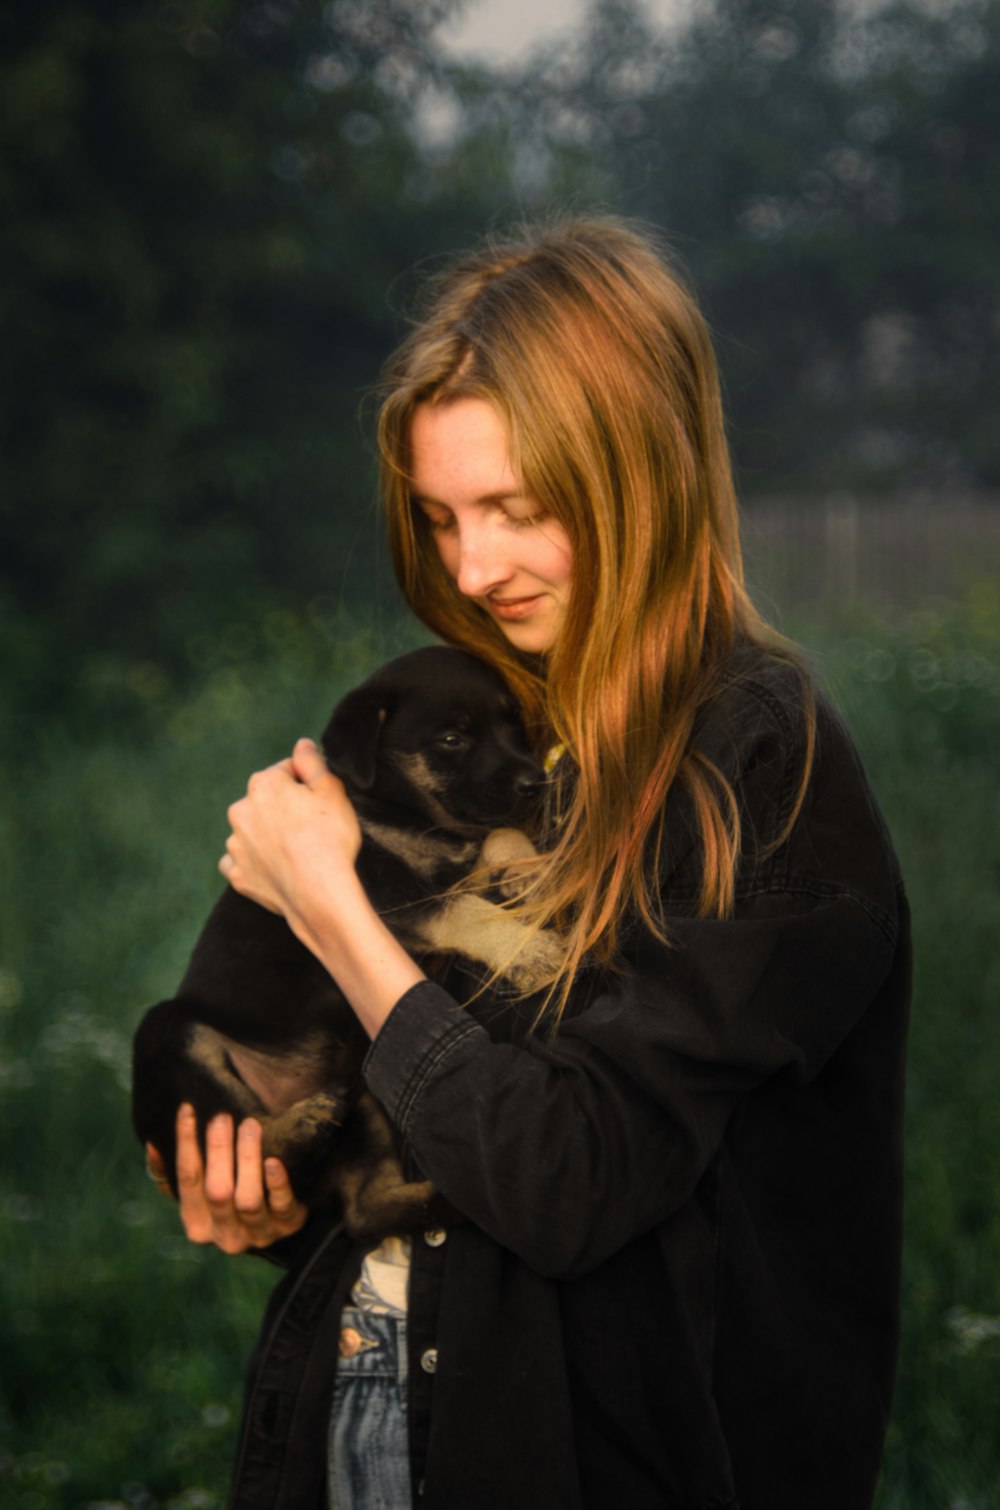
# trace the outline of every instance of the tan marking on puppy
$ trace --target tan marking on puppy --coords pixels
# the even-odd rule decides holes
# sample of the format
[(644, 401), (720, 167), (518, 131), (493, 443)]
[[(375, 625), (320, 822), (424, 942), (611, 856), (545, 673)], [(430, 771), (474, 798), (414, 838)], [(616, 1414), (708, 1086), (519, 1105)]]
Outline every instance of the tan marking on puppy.
[(493, 883), (505, 897), (514, 901), (523, 895), (530, 872), (529, 867), (522, 867), (518, 862), (536, 859), (538, 852), (531, 840), (522, 831), (511, 828), (500, 828), (492, 831), (483, 843), (479, 856), (481, 865), (498, 873), (494, 878)]
[(563, 944), (552, 930), (533, 931), (509, 912), (484, 898), (473, 895), (459, 895), (445, 899), (439, 912), (418, 920), (414, 929), (424, 944), (435, 951), (460, 953), (484, 964), (491, 970), (507, 978), (520, 990), (530, 992), (549, 982), (558, 971), (564, 956)]
[[(322, 1078), (314, 1062), (310, 1062), (308, 1046), (294, 1054), (285, 1056), (292, 1076), (279, 1082), (276, 1090), (274, 1071), (283, 1069), (281, 1062), (265, 1054), (236, 1045), (214, 1030), (201, 1025), (194, 1030), (190, 1044), (191, 1057), (211, 1072), (227, 1088), (240, 1116), (253, 1116), (260, 1122), (263, 1132), (263, 1153), (286, 1161), (300, 1149), (309, 1146), (323, 1127), (342, 1125), (348, 1108), (345, 1100), (325, 1090), (303, 1095), (303, 1068), (308, 1068), (311, 1081), (319, 1084)], [(245, 1078), (248, 1064), (256, 1066), (260, 1083), (252, 1084)], [(266, 1077), (259, 1076), (262, 1067), (268, 1072)], [(233, 1061), (239, 1061), (237, 1074), (233, 1067)]]
[(470, 863), (477, 852), (475, 841), (451, 841), (432, 835), (411, 832), (374, 822), (365, 818), (364, 833), (387, 851), (395, 855), (412, 871), (426, 880), (431, 879), (442, 860), (458, 863)]
[(499, 828), (491, 831), (484, 840), (480, 854), (481, 863), (492, 868), (500, 868), (516, 861), (538, 857), (538, 852), (535, 846), (525, 833), (518, 829), (510, 828)]
[(189, 1056), (228, 1087), (246, 1114), (260, 1115), (261, 1111), (277, 1116), (304, 1099), (314, 1095), (329, 1080), (329, 1067), (324, 1058), (325, 1041), (317, 1035), (300, 1042), (291, 1050), (257, 1050), (236, 1042), (206, 1025), (196, 1025), (189, 1039)]
[(343, 1123), (347, 1109), (344, 1101), (326, 1092), (319, 1092), (296, 1103), (277, 1117), (261, 1119), (264, 1130), (264, 1152), (283, 1159), (290, 1150), (311, 1143), (318, 1131), (333, 1124), (339, 1127)]
[(437, 824), (455, 834), (469, 833), (474, 834), (481, 832), (481, 825), (462, 824), (437, 797), (447, 788), (447, 783), (434, 776), (423, 754), (410, 754), (394, 754), (391, 758), (412, 785), (422, 796), (427, 812)]
[(216, 1080), (227, 1088), (243, 1115), (259, 1116), (266, 1107), (252, 1088), (235, 1072), (229, 1053), (230, 1042), (225, 1037), (207, 1026), (199, 1024), (192, 1029), (187, 1047), (189, 1057), (203, 1068)]

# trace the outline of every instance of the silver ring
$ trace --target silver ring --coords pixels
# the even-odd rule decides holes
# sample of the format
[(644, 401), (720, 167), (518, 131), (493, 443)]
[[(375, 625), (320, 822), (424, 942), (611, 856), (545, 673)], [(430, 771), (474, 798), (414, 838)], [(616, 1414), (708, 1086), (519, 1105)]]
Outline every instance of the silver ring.
[(157, 1187), (163, 1190), (170, 1190), (170, 1182), (164, 1173), (157, 1170), (152, 1166), (148, 1152), (145, 1154), (145, 1170), (147, 1178), (151, 1180)]

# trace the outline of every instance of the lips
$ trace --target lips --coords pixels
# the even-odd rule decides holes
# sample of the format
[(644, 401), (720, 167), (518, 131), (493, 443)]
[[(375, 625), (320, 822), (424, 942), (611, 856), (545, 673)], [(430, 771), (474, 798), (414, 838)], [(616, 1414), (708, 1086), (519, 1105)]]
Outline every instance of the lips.
[(528, 617), (538, 608), (544, 595), (539, 594), (529, 597), (510, 599), (499, 599), (492, 597), (486, 597), (485, 606), (497, 618), (509, 621), (515, 621)]

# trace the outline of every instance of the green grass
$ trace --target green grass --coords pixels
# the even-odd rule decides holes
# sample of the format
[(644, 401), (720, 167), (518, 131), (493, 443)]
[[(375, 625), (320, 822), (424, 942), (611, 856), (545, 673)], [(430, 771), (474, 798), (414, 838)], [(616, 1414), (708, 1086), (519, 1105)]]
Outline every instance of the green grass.
[(996, 1510), (1000, 1478), (1000, 1204), (996, 1160), (1000, 1144), (1000, 949), (1000, 758), (1000, 594), (983, 585), (960, 608), (944, 604), (893, 625), (870, 625), (829, 650), (824, 664), (866, 761), (894, 835), (913, 909), (915, 954), (907, 1118), (907, 1209), (903, 1304), (903, 1343), (893, 1422), (885, 1460), (883, 1510)]
[[(127, 1070), (130, 1035), (144, 1007), (174, 990), (193, 938), (220, 884), (214, 867), (226, 833), (225, 810), (251, 769), (285, 752), (298, 732), (318, 732), (334, 699), (401, 643), (281, 618), (200, 649), (200, 685), (181, 697), (145, 667), (106, 690), (90, 728), (24, 728), (3, 767), (7, 793), (0, 854), (6, 901), (0, 926), (0, 1143), (0, 1507), (12, 1510), (71, 1510), (91, 1506), (210, 1510), (222, 1504), (238, 1414), (242, 1370), (274, 1271), (254, 1258), (234, 1260), (184, 1242), (172, 1207), (146, 1182), (128, 1119)], [(799, 628), (858, 739), (896, 840), (913, 903), (917, 952), (908, 1118), (908, 1202), (903, 1351), (879, 1510), (988, 1510), (1000, 1481), (1000, 1209), (994, 1165), (1000, 1141), (1000, 950), (1000, 876), (996, 842), (1000, 805), (1000, 597), (984, 587), (966, 601), (892, 623), (857, 619), (842, 633)]]

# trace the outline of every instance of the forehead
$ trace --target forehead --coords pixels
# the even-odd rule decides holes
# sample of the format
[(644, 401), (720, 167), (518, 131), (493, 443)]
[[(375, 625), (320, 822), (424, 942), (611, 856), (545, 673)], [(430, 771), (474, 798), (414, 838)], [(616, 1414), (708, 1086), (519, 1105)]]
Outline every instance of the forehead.
[(494, 407), (482, 399), (462, 398), (441, 404), (422, 403), (416, 407), (410, 426), (410, 466), (412, 487), (416, 498), (444, 498), (451, 493), (472, 498), (518, 486), (510, 455), (510, 443), (505, 425)]

